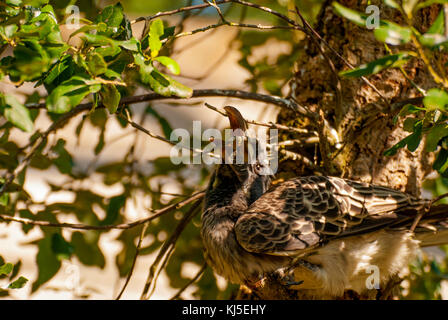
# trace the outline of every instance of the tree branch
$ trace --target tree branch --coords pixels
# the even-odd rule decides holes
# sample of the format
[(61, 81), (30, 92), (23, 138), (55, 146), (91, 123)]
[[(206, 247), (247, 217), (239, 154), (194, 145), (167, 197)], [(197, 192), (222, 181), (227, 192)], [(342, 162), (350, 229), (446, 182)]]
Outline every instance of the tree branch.
[(190, 281), (175, 294), (170, 300), (174, 300), (179, 299), (181, 295), (188, 287), (196, 282), (202, 275), (205, 271), (207, 267), (207, 263), (204, 263), (200, 269), (197, 273)]
[[(197, 201), (184, 216), (175, 229), (171, 236), (165, 241), (160, 250), (155, 260), (149, 269), (149, 273), (140, 299), (149, 299), (155, 289), (157, 279), (160, 272), (166, 264), (171, 254), (180, 235), (187, 225), (197, 212), (197, 208), (198, 209), (202, 202), (201, 201)], [(157, 267), (160, 265), (160, 268)]]
[[(198, 89), (193, 91), (192, 98), (211, 97), (231, 97), (246, 100), (251, 100), (264, 102), (301, 113), (302, 115), (307, 116), (308, 112), (303, 106), (289, 99), (283, 98), (276, 96), (250, 92), (240, 90), (218, 89)], [(149, 101), (173, 99), (177, 100), (186, 99), (190, 98), (181, 98), (173, 96), (168, 97), (155, 93), (146, 94), (122, 98), (119, 104), (120, 106), (140, 103)], [(82, 109), (78, 112), (89, 110), (93, 107), (93, 103), (85, 103), (78, 105), (75, 109)], [(27, 104), (26, 106), (30, 109), (42, 109), (46, 108), (46, 103), (38, 103), (36, 104)], [(105, 106), (99, 105), (98, 108), (102, 108)]]
[(149, 21), (163, 16), (167, 16), (176, 14), (187, 11), (202, 9), (212, 6), (218, 7), (217, 5), (228, 3), (234, 3), (260, 10), (276, 16), (293, 26), (297, 29), (303, 31), (303, 28), (299, 25), (293, 20), (282, 14), (269, 8), (261, 6), (257, 4), (240, 0), (218, 0), (213, 2), (214, 6), (209, 2), (204, 3), (202, 4), (184, 7), (175, 10), (160, 12), (154, 15), (146, 17), (140, 17), (130, 22), (133, 24), (142, 21)]
[(129, 223), (125, 223), (116, 225), (97, 225), (99, 226), (81, 224), (63, 223), (54, 223), (46, 221), (33, 220), (24, 218), (13, 217), (1, 214), (0, 215), (0, 220), (7, 221), (11, 221), (20, 223), (28, 225), (32, 225), (44, 227), (52, 227), (73, 229), (86, 230), (99, 230), (122, 229), (129, 229), (153, 220), (165, 214), (183, 207), (194, 201), (202, 199), (205, 195), (204, 191), (196, 193), (186, 199), (155, 211), (153, 215)]
[[(137, 23), (143, 21), (148, 21), (164, 16), (174, 15), (180, 13), (188, 11), (195, 10), (203, 9), (211, 6), (207, 3), (203, 3), (205, 4), (194, 5), (192, 6), (188, 6), (173, 10), (169, 11), (161, 12), (159, 12), (154, 15), (146, 17), (140, 17), (132, 21), (131, 20), (131, 24)], [(219, 0), (215, 2), (217, 3), (215, 4), (220, 4), (229, 3), (233, 1), (231, 0)]]
[(122, 288), (117, 296), (115, 300), (120, 300), (121, 297), (127, 287), (130, 280), (132, 276), (134, 270), (138, 255), (139, 255), (142, 242), (146, 232), (149, 222), (148, 222), (143, 225), (143, 227), (141, 233), (140, 233), (138, 242), (132, 264), (131, 268), (126, 278), (126, 280)]

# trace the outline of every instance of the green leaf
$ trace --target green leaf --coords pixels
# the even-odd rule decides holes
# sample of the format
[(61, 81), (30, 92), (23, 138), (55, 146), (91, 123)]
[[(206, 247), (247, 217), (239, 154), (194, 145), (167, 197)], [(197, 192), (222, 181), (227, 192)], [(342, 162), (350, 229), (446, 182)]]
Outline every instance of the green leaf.
[(336, 13), (343, 17), (360, 26), (365, 27), (366, 23), (367, 15), (363, 14), (359, 12), (348, 8), (336, 2), (333, 2), (332, 4), (334, 8)]
[(153, 36), (159, 38), (164, 34), (164, 27), (163, 22), (161, 19), (157, 19), (153, 21), (152, 21), (150, 26), (150, 30), (149, 32), (150, 36)]
[(414, 133), (407, 137), (407, 147), (409, 151), (414, 152), (418, 147), (420, 143), (422, 138), (421, 125), (416, 128), (415, 129)]
[(429, 90), (423, 100), (423, 102), (425, 106), (428, 110), (440, 109), (441, 110), (446, 110), (446, 106), (448, 105), (448, 93), (445, 91), (441, 89), (434, 88)]
[(414, 132), (406, 137), (390, 148), (384, 152), (385, 157), (386, 156), (391, 156), (395, 155), (398, 151), (400, 149), (406, 146), (407, 145), (408, 150), (412, 152), (416, 150), (418, 147), (421, 141), (422, 135), (422, 121), (419, 121), (414, 124)]
[(386, 21), (381, 20), (379, 27), (374, 30), (374, 34), (377, 39), (382, 42), (392, 45), (397, 45), (404, 44), (410, 41), (412, 32), (410, 28), (401, 26), (392, 22)]
[(101, 22), (97, 24), (93, 24), (85, 25), (74, 32), (70, 34), (69, 38), (71, 38), (78, 34), (83, 33), (85, 33), (91, 31), (103, 32), (107, 30), (107, 26), (105, 23)]
[(448, 125), (447, 125), (443, 123), (439, 123), (432, 127), (430, 131), (427, 133), (426, 142), (426, 150), (429, 152), (435, 151), (440, 140), (447, 136), (448, 136)]
[(6, 0), (6, 4), (13, 6), (20, 6), (22, 2), (22, 0)]
[(408, 104), (404, 106), (400, 111), (393, 119), (393, 124), (395, 125), (397, 122), (399, 117), (402, 117), (406, 115), (413, 114), (417, 113), (421, 111), (423, 111), (426, 109), (418, 107), (411, 104)]
[(153, 59), (159, 62), (163, 65), (167, 67), (173, 74), (178, 75), (180, 72), (180, 68), (177, 62), (171, 58), (166, 56), (160, 56)]
[(405, 13), (406, 13), (409, 18), (413, 17), (412, 16), (413, 11), (418, 1), (419, 0), (403, 0), (402, 3), (403, 9)]
[(5, 118), (15, 126), (26, 132), (32, 132), (34, 125), (31, 116), (30, 111), (23, 105), (12, 95), (4, 95), (0, 93), (0, 111), (4, 114)]
[[(21, 191), (23, 190), (22, 186), (16, 183), (12, 182), (7, 186), (5, 191), (8, 192), (16, 192)], [(5, 180), (3, 179), (5, 178), (0, 178), (0, 187), (3, 186)]]
[(13, 280), (18, 274), (22, 265), (22, 264), (21, 260), (18, 260), (18, 261), (14, 266), (13, 270), (9, 277), (10, 280)]
[[(435, 33), (442, 34), (444, 33), (444, 10), (440, 10), (440, 11), (436, 19), (429, 29), (428, 29), (427, 33), (431, 34)], [(448, 2), (448, 0), (447, 0), (447, 4)]]
[(182, 84), (168, 76), (161, 73), (155, 69), (151, 73), (149, 79), (149, 83), (154, 92), (164, 96), (175, 96), (183, 98), (190, 98), (193, 93), (192, 89)]
[(103, 104), (109, 111), (112, 114), (116, 112), (118, 108), (121, 96), (115, 85), (106, 84), (102, 86), (100, 93), (100, 94), (102, 98), (102, 102)]
[(160, 39), (163, 40), (174, 35), (175, 30), (175, 26), (170, 26), (172, 27), (168, 27), (164, 28), (164, 32), (163, 35), (160, 36)]
[(151, 76), (151, 72), (155, 69), (154, 68), (151, 63), (151, 62), (145, 60), (144, 56), (140, 54), (134, 54), (134, 60), (136, 65), (139, 66), (139, 70), (141, 81), (145, 84), (149, 84)]
[(408, 132), (414, 132), (414, 127), (415, 125), (419, 120), (415, 118), (406, 118), (403, 125), (403, 129)]
[(12, 38), (15, 33), (18, 29), (18, 26), (14, 24), (6, 26), (0, 26), (0, 33), (3, 37), (8, 39)]
[(107, 26), (116, 28), (118, 27), (122, 24), (124, 17), (123, 8), (120, 2), (115, 5), (111, 5), (106, 7), (98, 16), (96, 21), (105, 23)]
[(18, 279), (13, 282), (9, 284), (8, 288), (13, 289), (18, 289), (23, 288), (28, 281), (28, 279), (22, 276), (21, 275)]
[(7, 263), (0, 266), (0, 276), (3, 275), (7, 275), (12, 271), (14, 266), (10, 263)]
[(13, 57), (7, 57), (2, 60), (2, 62), (9, 58), (10, 63), (8, 66), (8, 73), (13, 80), (14, 81), (31, 81), (38, 78), (49, 69), (51, 63), (51, 59), (48, 53), (40, 43), (35, 39), (26, 39), (28, 40), (23, 40), (14, 48)]
[(130, 51), (139, 52), (140, 52), (140, 42), (136, 39), (133, 36), (130, 40), (122, 41), (119, 42), (119, 45), (124, 48)]
[(74, 247), (74, 252), (82, 264), (89, 266), (97, 266), (104, 269), (105, 263), (105, 258), (98, 246), (98, 236), (96, 233), (88, 232), (83, 233), (79, 232), (73, 232), (71, 242)]
[[(403, 44), (409, 42), (411, 37), (412, 31), (410, 28), (404, 27), (392, 22), (384, 20), (380, 20), (380, 26), (374, 30), (374, 34), (376, 38), (380, 41), (393, 45)], [(333, 6), (336, 13), (361, 27), (366, 27), (367, 15), (348, 8), (343, 6), (337, 2), (333, 2)]]
[(391, 68), (398, 67), (404, 65), (412, 56), (408, 53), (402, 52), (400, 53), (386, 56), (372, 62), (365, 64), (361, 65), (353, 70), (348, 70), (340, 72), (339, 75), (346, 77), (360, 77), (369, 75), (377, 73), (387, 68)]
[(150, 26), (149, 35), (149, 47), (151, 51), (151, 57), (157, 57), (162, 46), (162, 41), (161, 43), (160, 37), (164, 34), (164, 30), (163, 21), (159, 19), (157, 19), (152, 22)]
[(441, 148), (433, 165), (433, 169), (437, 170), (438, 172), (442, 174), (442, 176), (446, 177), (447, 173), (448, 163), (448, 150)]
[(90, 93), (89, 85), (86, 84), (86, 79), (76, 76), (64, 82), (52, 91), (50, 95), (47, 98), (47, 107), (50, 112), (59, 113), (64, 113), (69, 111), (76, 106), (80, 104), (85, 97)]
[(418, 10), (432, 5), (437, 3), (438, 4), (444, 4), (448, 3), (448, 0), (430, 0), (419, 3), (416, 7), (416, 10)]
[(431, 34), (430, 33), (426, 33), (419, 37), (419, 41), (425, 46), (430, 48), (447, 45), (446, 44), (448, 43), (448, 38), (443, 35), (435, 33)]
[(103, 149), (105, 145), (105, 131), (103, 130), (101, 130), (97, 145), (95, 147), (94, 151), (95, 155), (98, 155)]
[(0, 197), (0, 206), (6, 207), (7, 206), (9, 202), (10, 196), (8, 193), (3, 193)]
[(52, 241), (51, 246), (52, 249), (54, 254), (56, 255), (59, 260), (68, 259), (69, 259), (73, 252), (73, 246), (63, 238), (61, 234), (57, 233), (54, 233), (52, 237)]
[(71, 55), (68, 54), (63, 57), (60, 60), (57, 64), (53, 66), (46, 76), (43, 82), (48, 93), (50, 93), (59, 85), (63, 82), (70, 79), (73, 75), (75, 71), (75, 64)]
[(385, 4), (392, 8), (396, 9), (400, 9), (400, 5), (394, 0), (384, 0), (384, 4)]
[(38, 253), (36, 257), (36, 261), (38, 268), (38, 276), (36, 280), (32, 286), (32, 292), (34, 292), (43, 284), (50, 280), (59, 270), (61, 266), (61, 263), (57, 256), (54, 253), (52, 249), (52, 238), (50, 235), (46, 235), (45, 238), (38, 241)]
[(427, 32), (419, 37), (419, 40), (424, 46), (432, 48), (444, 45), (448, 42), (448, 37), (445, 36), (444, 31), (445, 27), (444, 26), (444, 21), (445, 19), (444, 10), (440, 10), (439, 14), (434, 22)]
[(111, 198), (109, 204), (107, 208), (106, 215), (105, 219), (101, 221), (100, 225), (110, 225), (114, 223), (117, 219), (119, 217), (119, 213), (120, 211), (124, 206), (126, 202), (126, 196), (124, 195), (121, 195)]
[(150, 61), (146, 61), (142, 54), (134, 54), (134, 58), (135, 64), (139, 66), (141, 81), (145, 84), (149, 85), (153, 91), (161, 95), (166, 96), (177, 96), (183, 98), (187, 98), (191, 97), (193, 92), (192, 89), (176, 81), (168, 76), (161, 73), (155, 69), (152, 65)]
[(91, 73), (95, 76), (101, 75), (107, 71), (107, 65), (104, 59), (101, 55), (97, 53), (94, 53), (87, 56), (87, 66), (88, 66)]
[(97, 34), (90, 34), (88, 33), (83, 35), (82, 39), (92, 46), (102, 46), (113, 45), (117, 45), (117, 43), (115, 40), (103, 35)]
[(56, 154), (57, 154), (57, 157), (53, 159), (52, 158), (53, 162), (61, 173), (66, 174), (70, 174), (72, 171), (73, 165), (74, 165), (72, 157), (67, 151), (65, 148), (65, 144), (66, 144), (65, 140), (61, 139), (59, 139), (56, 144), (51, 150)]

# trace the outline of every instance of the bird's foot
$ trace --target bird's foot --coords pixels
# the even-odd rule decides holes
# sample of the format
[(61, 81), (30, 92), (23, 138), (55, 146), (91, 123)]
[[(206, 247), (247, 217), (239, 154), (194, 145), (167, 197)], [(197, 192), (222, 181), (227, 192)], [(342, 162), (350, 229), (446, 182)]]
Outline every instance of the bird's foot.
[(288, 268), (284, 268), (282, 269), (277, 270), (277, 272), (273, 274), (278, 282), (283, 286), (284, 286), (289, 289), (292, 286), (296, 286), (301, 284), (305, 281), (299, 280), (297, 281), (294, 276), (294, 272)]
[(293, 286), (297, 286), (302, 284), (304, 281), (302, 280), (298, 281), (294, 281), (287, 280), (281, 284), (283, 285), (289, 288), (289, 287)]
[(298, 260), (294, 260), (291, 264), (290, 269), (291, 270), (297, 267), (302, 267), (314, 273), (314, 272), (318, 272), (320, 269), (321, 268), (317, 265), (311, 263), (302, 259), (296, 259)]
[(245, 286), (250, 289), (250, 290), (255, 291), (263, 287), (265, 283), (266, 279), (266, 277), (261, 277), (263, 278), (257, 278), (248, 280), (245, 282)]

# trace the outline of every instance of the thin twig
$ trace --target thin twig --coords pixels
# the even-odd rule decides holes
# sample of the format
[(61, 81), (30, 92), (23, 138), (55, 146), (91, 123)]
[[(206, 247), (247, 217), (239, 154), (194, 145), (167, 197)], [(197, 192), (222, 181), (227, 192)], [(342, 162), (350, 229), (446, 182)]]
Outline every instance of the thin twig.
[(325, 118), (324, 113), (322, 109), (319, 109), (319, 117), (318, 126), (319, 142), (320, 140), (319, 146), (323, 164), (324, 169), (327, 174), (330, 173), (331, 166), (330, 166), (328, 142), (325, 131)]
[(259, 5), (254, 3), (248, 2), (241, 0), (231, 0), (231, 2), (250, 7), (269, 13), (278, 17), (286, 22), (291, 25), (295, 26), (297, 30), (304, 31), (304, 29), (293, 20), (289, 18), (285, 15), (273, 10), (270, 8)]
[[(273, 123), (272, 122), (268, 123), (264, 123), (259, 121), (245, 119), (246, 122), (250, 124), (267, 127), (275, 129), (300, 133), (302, 134), (306, 134), (311, 133), (317, 135), (317, 133), (313, 131), (311, 132), (306, 129), (291, 127)], [(213, 106), (208, 103), (205, 103), (205, 106), (210, 109), (226, 117), (227, 117), (227, 113)]]
[(205, 262), (200, 269), (194, 277), (189, 281), (188, 281), (186, 285), (179, 290), (170, 300), (174, 300), (179, 299), (181, 295), (188, 287), (196, 282), (202, 275), (205, 271), (207, 267), (207, 265)]
[[(208, 3), (204, 3), (206, 4), (192, 5), (194, 6), (188, 6), (173, 10), (169, 11), (159, 12), (151, 16), (145, 17), (140, 17), (136, 19), (131, 21), (131, 25), (142, 21), (149, 21), (163, 16), (167, 16), (188, 11), (202, 9), (206, 8), (210, 6)], [(218, 4), (222, 4), (232, 2), (232, 0), (219, 0), (215, 2)]]
[(129, 229), (153, 220), (165, 214), (181, 208), (194, 201), (202, 199), (205, 195), (205, 191), (201, 191), (192, 195), (192, 196), (186, 199), (155, 211), (151, 216), (134, 221), (129, 223), (125, 223), (116, 225), (98, 225), (98, 226), (82, 224), (72, 223), (54, 223), (46, 221), (34, 220), (23, 218), (13, 217), (1, 214), (0, 215), (0, 220), (16, 222), (28, 225), (32, 225), (44, 227), (52, 227), (73, 229), (86, 230), (99, 230), (122, 229)]
[(120, 300), (121, 297), (128, 285), (132, 276), (136, 264), (137, 258), (140, 252), (141, 245), (149, 223), (148, 222), (143, 225), (143, 227), (141, 233), (140, 233), (138, 242), (132, 264), (131, 268), (126, 278), (126, 280), (122, 288), (117, 296), (115, 300)]
[(203, 202), (201, 201), (197, 201), (184, 216), (177, 226), (172, 235), (165, 241), (152, 265), (150, 267), (148, 276), (140, 299), (149, 299), (155, 289), (158, 276), (163, 267), (167, 262), (171, 252), (173, 251), (176, 243), (180, 235), (190, 221), (195, 215), (199, 211), (197, 210)]
[(432, 199), (428, 202), (426, 204), (418, 213), (414, 219), (413, 223), (409, 230), (412, 232), (414, 232), (414, 231), (418, 225), (418, 224), (424, 215), (424, 214), (429, 212), (429, 211), (433, 205), (435, 203), (443, 199), (448, 197), (448, 193), (445, 193), (441, 195), (433, 199)]
[(204, 32), (209, 30), (218, 28), (224, 26), (236, 27), (243, 28), (251, 28), (265, 30), (270, 30), (281, 29), (292, 30), (296, 29), (295, 27), (285, 26), (269, 26), (258, 24), (259, 25), (231, 22), (221, 22), (214, 24), (210, 25), (190, 31), (183, 32), (175, 35), (174, 38), (178, 38), (186, 36), (189, 36), (200, 32)]
[[(179, 143), (169, 140), (161, 136), (156, 134), (140, 125), (132, 120), (130, 116), (128, 112), (126, 117), (120, 114), (117, 115), (124, 120), (133, 127), (138, 130), (153, 138), (172, 145), (175, 146)], [(183, 149), (186, 149), (196, 153), (204, 153), (204, 154), (214, 158), (220, 159), (222, 158), (218, 155), (214, 154), (210, 152), (205, 152), (204, 150), (195, 148), (188, 146), (184, 146)]]
[(445, 193), (435, 198), (430, 201), (430, 207), (435, 203), (443, 199), (448, 197), (448, 193)]
[(318, 166), (315, 165), (310, 159), (303, 155), (290, 151), (284, 149), (280, 149), (279, 152), (285, 156), (283, 160), (289, 160), (298, 161), (302, 162), (302, 163), (313, 171), (315, 172), (319, 172), (321, 171)]
[[(214, 63), (207, 68), (202, 74), (201, 76), (196, 76), (194, 77), (188, 76), (188, 78), (197, 81), (201, 81), (206, 78), (209, 78), (212, 74), (218, 70), (218, 67), (226, 61), (226, 59), (233, 48), (232, 47), (235, 40), (238, 39), (242, 31), (241, 29), (238, 29), (234, 37), (229, 42), (225, 49)], [(205, 36), (192, 43), (190, 42), (185, 48), (177, 49), (176, 52), (183, 52), (187, 50), (191, 49), (192, 46), (196, 45), (206, 39), (214, 32), (219, 29), (215, 29), (209, 33), (208, 36)], [(239, 23), (243, 23), (247, 12), (247, 7), (244, 6), (242, 10), (241, 9), (241, 14), (239, 19)]]

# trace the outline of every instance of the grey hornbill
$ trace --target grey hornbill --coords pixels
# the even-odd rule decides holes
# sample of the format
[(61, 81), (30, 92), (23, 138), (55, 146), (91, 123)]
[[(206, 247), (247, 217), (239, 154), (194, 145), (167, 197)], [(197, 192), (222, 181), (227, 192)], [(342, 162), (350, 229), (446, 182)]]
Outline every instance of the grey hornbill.
[[(281, 273), (290, 289), (305, 291), (307, 297), (323, 298), (341, 297), (346, 289), (361, 294), (367, 290), (366, 282), (370, 266), (377, 267), (381, 289), (392, 278), (405, 269), (421, 247), (448, 243), (448, 210), (446, 205), (432, 206), (430, 201), (419, 199), (405, 193), (385, 187), (366, 184), (335, 177), (319, 176), (298, 177), (278, 184), (270, 188), (270, 177), (260, 174), (263, 164), (218, 164), (211, 178), (205, 199), (201, 233), (205, 249), (206, 261), (216, 272), (232, 282), (253, 287), (265, 275), (274, 272)], [(232, 129), (247, 130), (247, 125), (238, 110), (232, 107), (225, 107)], [(416, 216), (422, 216), (417, 226)]]

